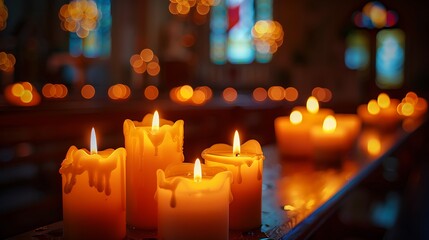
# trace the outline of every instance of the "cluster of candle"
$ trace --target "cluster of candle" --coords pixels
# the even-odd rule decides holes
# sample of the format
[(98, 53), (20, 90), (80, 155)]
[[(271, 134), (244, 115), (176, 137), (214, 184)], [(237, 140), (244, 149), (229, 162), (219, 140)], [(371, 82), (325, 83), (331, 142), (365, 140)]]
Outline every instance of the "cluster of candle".
[(299, 106), (292, 109), (290, 116), (279, 117), (275, 119), (275, 131), (280, 154), (286, 156), (312, 158), (321, 163), (338, 162), (346, 151), (351, 147), (360, 130), (361, 123), (358, 117), (353, 114), (334, 114), (334, 111), (330, 109), (319, 109), (319, 105), (317, 99), (312, 96), (307, 99), (306, 107)]
[(123, 239), (126, 235), (126, 225), (143, 230), (157, 230), (160, 239), (228, 239), (229, 229), (240, 230), (249, 230), (261, 226), (261, 199), (263, 162), (264, 158), (260, 144), (255, 140), (250, 140), (241, 145), (238, 132), (235, 132), (233, 145), (215, 144), (201, 152), (206, 164), (201, 164), (198, 158), (194, 164), (183, 162), (184, 121), (180, 120), (174, 122), (161, 119), (157, 112), (144, 116), (142, 122), (125, 119), (123, 129), (126, 148), (111, 149), (97, 151), (95, 131), (92, 130), (90, 151), (71, 146), (60, 168), (63, 188), (64, 239)]
[(416, 93), (412, 92), (408, 92), (401, 102), (397, 99), (392, 99), (385, 93), (380, 93), (376, 99), (372, 99), (366, 104), (359, 105), (357, 111), (359, 116), (366, 125), (375, 127), (386, 130), (394, 129), (396, 127), (405, 119), (410, 118), (414, 119), (422, 117), (427, 112), (427, 103), (425, 99), (418, 97)]

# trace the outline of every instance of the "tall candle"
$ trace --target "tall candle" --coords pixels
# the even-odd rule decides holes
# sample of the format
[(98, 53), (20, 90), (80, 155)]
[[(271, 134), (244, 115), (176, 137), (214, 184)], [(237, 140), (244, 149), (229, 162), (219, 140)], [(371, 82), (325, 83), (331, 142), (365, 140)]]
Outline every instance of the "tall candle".
[(78, 149), (74, 146), (70, 147), (64, 160), (61, 165), (60, 172), (62, 176), (63, 194), (63, 212), (64, 234), (64, 239), (124, 239), (126, 235), (125, 208), (125, 164), (126, 152), (124, 148), (112, 149), (107, 149), (103, 151), (97, 151), (95, 133), (94, 129), (92, 129), (91, 140), (91, 150), (83, 149)]
[(206, 239), (211, 240), (228, 239), (229, 231), (228, 225), (229, 219), (229, 204), (231, 200), (231, 194), (230, 185), (232, 181), (232, 173), (223, 168), (211, 167), (204, 166), (197, 158), (195, 165), (190, 163), (174, 164), (167, 167), (165, 171), (160, 169), (157, 171), (158, 181), (157, 193), (159, 218), (158, 231), (159, 239), (170, 240)]
[(249, 230), (255, 228), (260, 227), (261, 223), (261, 205), (262, 183), (263, 162), (264, 156), (260, 145), (257, 141), (252, 139), (241, 145), (237, 130), (234, 136), (234, 142), (233, 146), (225, 144), (216, 144), (206, 149), (202, 152), (202, 156), (208, 166), (212, 166), (225, 167), (232, 172), (233, 176), (232, 193), (234, 198), (230, 206), (230, 229), (239, 230)]
[(127, 224), (140, 229), (152, 230), (157, 228), (157, 203), (155, 198), (154, 198), (157, 186), (156, 181), (156, 173), (157, 169), (164, 169), (170, 164), (183, 162), (184, 158), (183, 153), (183, 141), (184, 123), (182, 119), (175, 122), (160, 119), (156, 111), (154, 114), (148, 114), (143, 118), (142, 122), (132, 121), (127, 119), (124, 123), (124, 128), (125, 146), (127, 153), (127, 164), (126, 169), (127, 175), (126, 179), (127, 195)]

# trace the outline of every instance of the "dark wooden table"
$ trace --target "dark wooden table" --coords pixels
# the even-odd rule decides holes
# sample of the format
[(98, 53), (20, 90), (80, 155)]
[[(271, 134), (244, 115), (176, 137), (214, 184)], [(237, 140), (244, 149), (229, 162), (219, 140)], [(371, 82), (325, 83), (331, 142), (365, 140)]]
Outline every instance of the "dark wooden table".
[[(384, 160), (402, 148), (406, 148), (409, 142), (416, 148), (420, 147), (413, 142), (427, 132), (427, 122), (420, 121), (408, 126), (395, 129), (381, 131), (376, 129), (364, 128), (357, 139), (353, 149), (342, 160), (340, 164), (332, 165), (323, 165), (317, 164), (311, 159), (298, 159), (280, 156), (275, 145), (267, 145), (262, 148), (266, 159), (264, 163), (263, 189), (262, 224), (261, 228), (246, 232), (231, 232), (230, 239), (305, 239), (309, 236), (330, 217), (331, 213), (338, 207), (338, 203), (348, 195), (351, 191), (374, 171), (382, 165)], [(62, 239), (62, 222), (57, 222), (14, 237), (12, 239)], [(128, 229), (127, 239), (156, 239), (156, 233), (150, 232), (141, 232), (132, 229)], [(369, 153), (367, 149), (367, 141), (373, 137), (378, 138), (380, 145), (379, 151)]]

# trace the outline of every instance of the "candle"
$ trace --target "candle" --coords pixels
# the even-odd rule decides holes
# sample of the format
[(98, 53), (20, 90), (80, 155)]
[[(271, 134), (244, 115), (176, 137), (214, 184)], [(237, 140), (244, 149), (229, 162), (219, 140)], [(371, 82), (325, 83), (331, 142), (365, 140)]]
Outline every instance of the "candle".
[(299, 106), (292, 109), (293, 112), (293, 110), (297, 110), (301, 112), (303, 116), (303, 120), (304, 122), (308, 122), (312, 124), (321, 124), (326, 116), (331, 115), (333, 114), (333, 110), (325, 108), (319, 108), (319, 104), (317, 99), (313, 96), (311, 96), (307, 99), (306, 106), (306, 107)]
[(165, 169), (170, 163), (180, 163), (184, 161), (183, 152), (183, 140), (184, 124), (183, 120), (179, 120), (174, 123), (168, 120), (160, 119), (157, 111), (153, 114), (147, 114), (141, 122), (132, 121), (128, 119), (124, 121), (124, 128), (125, 146), (127, 153), (126, 177), (127, 197), (127, 224), (140, 229), (152, 230), (157, 228), (157, 203), (154, 197), (156, 190), (156, 173), (157, 169)]
[(391, 129), (398, 126), (401, 120), (401, 118), (397, 111), (397, 107), (400, 102), (396, 99), (391, 99), (388, 95), (384, 93), (380, 93), (377, 98), (377, 100), (371, 99), (367, 104), (363, 104), (358, 107), (357, 112), (359, 116), (366, 125), (376, 127), (382, 129)]
[(274, 124), (277, 143), (279, 153), (284, 156), (307, 157), (311, 156), (312, 152), (312, 143), (311, 145), (309, 130), (312, 125), (308, 122), (303, 122), (302, 119), (303, 118), (301, 112), (295, 109), (290, 115), (290, 117), (284, 116), (276, 118)]
[(126, 152), (124, 148), (112, 149), (107, 149), (103, 151), (97, 151), (95, 132), (92, 128), (90, 152), (86, 149), (78, 149), (74, 146), (70, 147), (64, 160), (61, 165), (60, 172), (62, 176), (63, 194), (63, 212), (64, 234), (64, 239), (124, 239), (126, 235), (125, 208), (125, 164)]
[(335, 118), (337, 122), (337, 124), (339, 128), (344, 128), (346, 131), (347, 139), (349, 148), (351, 148), (353, 144), (357, 138), (361, 130), (361, 121), (359, 117), (355, 114), (335, 114)]
[(224, 168), (203, 166), (197, 158), (195, 165), (190, 163), (174, 164), (167, 167), (164, 171), (160, 169), (157, 172), (158, 180), (157, 189), (158, 211), (158, 229), (159, 239), (167, 240), (208, 239), (218, 240), (221, 239), (228, 239), (229, 233), (228, 223), (229, 219), (229, 204), (231, 200), (231, 190), (232, 174)]
[(313, 144), (314, 150), (314, 158), (317, 164), (326, 165), (335, 165), (340, 162), (341, 158), (349, 147), (350, 146), (347, 145), (351, 143), (346, 140), (347, 137), (345, 129), (337, 125), (335, 117), (329, 114), (324, 120), (322, 127), (318, 126), (313, 127), (310, 133)]
[(261, 223), (261, 203), (263, 162), (264, 158), (262, 150), (260, 145), (257, 141), (252, 139), (241, 145), (237, 130), (234, 136), (234, 141), (233, 146), (225, 144), (216, 144), (206, 149), (202, 152), (202, 156), (208, 166), (214, 166), (225, 167), (233, 173), (233, 182), (231, 187), (234, 198), (230, 206), (230, 229), (239, 230), (249, 230), (255, 228), (260, 227)]

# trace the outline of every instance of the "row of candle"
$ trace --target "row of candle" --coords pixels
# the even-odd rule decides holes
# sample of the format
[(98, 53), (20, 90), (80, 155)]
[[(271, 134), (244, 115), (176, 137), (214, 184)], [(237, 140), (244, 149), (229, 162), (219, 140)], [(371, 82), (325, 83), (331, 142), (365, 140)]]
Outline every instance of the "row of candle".
[(263, 162), (264, 158), (260, 144), (255, 140), (250, 140), (241, 145), (238, 132), (235, 133), (233, 145), (215, 144), (204, 150), (201, 154), (207, 164), (201, 164), (197, 159), (195, 164), (183, 163), (184, 122), (180, 120), (173, 122), (162, 119), (156, 114), (147, 114), (141, 122), (125, 120), (124, 125), (125, 148), (111, 149), (97, 152), (95, 130), (91, 135), (91, 147), (89, 151), (71, 146), (60, 168), (63, 184), (63, 218), (65, 239), (123, 239), (126, 235), (126, 225), (145, 230), (157, 230), (159, 239), (228, 239), (229, 229), (246, 230), (259, 227), (261, 223), (261, 198)]
[(314, 158), (318, 162), (333, 163), (337, 162), (352, 145), (360, 130), (361, 123), (359, 118), (352, 114), (334, 114), (334, 110), (320, 108), (317, 99), (313, 96), (308, 98), (306, 107), (294, 107), (289, 117), (279, 117), (275, 119), (275, 127), (278, 149), (281, 155), (296, 157)]

